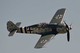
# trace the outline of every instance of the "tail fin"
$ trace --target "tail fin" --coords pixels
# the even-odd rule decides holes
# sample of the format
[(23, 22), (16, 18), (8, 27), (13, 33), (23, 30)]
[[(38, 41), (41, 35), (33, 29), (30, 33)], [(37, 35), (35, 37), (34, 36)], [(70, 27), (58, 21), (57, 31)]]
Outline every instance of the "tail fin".
[(7, 30), (10, 32), (8, 36), (13, 36), (16, 31), (19, 27), (21, 23), (22, 22), (17, 22), (15, 25), (12, 21), (8, 21), (7, 24)]

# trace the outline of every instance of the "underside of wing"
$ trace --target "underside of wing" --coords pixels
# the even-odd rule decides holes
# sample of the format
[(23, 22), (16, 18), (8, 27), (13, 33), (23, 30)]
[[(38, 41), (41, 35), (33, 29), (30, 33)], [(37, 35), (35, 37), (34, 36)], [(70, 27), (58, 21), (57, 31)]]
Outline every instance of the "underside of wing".
[(62, 8), (58, 10), (57, 11), (50, 22), (50, 24), (52, 24), (57, 23), (57, 24), (61, 23), (63, 17), (66, 9), (64, 8)]
[(38, 41), (34, 48), (42, 48), (45, 44), (51, 40), (51, 38), (52, 38), (56, 35), (42, 35)]

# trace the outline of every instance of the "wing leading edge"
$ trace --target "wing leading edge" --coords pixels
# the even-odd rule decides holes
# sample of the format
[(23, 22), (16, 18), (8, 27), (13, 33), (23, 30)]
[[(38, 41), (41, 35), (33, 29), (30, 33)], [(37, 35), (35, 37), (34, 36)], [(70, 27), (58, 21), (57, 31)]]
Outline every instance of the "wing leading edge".
[(56, 35), (42, 35), (38, 41), (34, 48), (42, 48), (45, 44), (51, 40), (51, 38), (55, 36)]
[(66, 9), (64, 8), (62, 8), (58, 10), (57, 11), (50, 22), (50, 24), (52, 24), (57, 23), (57, 24), (61, 23), (63, 17)]

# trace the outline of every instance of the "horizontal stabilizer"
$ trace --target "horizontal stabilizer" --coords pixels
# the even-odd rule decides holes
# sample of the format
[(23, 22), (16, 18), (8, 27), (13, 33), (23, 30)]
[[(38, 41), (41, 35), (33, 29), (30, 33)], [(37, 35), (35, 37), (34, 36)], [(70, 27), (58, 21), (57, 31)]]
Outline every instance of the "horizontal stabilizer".
[(13, 36), (16, 31), (15, 29), (14, 31), (10, 32), (8, 36)]

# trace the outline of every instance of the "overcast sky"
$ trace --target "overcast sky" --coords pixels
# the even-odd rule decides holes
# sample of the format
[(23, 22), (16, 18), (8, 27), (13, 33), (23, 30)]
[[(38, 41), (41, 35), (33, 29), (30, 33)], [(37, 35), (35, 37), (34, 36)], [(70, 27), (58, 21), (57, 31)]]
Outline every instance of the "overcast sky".
[[(0, 0), (0, 53), (79, 53), (80, 51), (80, 0)], [(14, 36), (12, 37), (8, 37), (8, 33), (9, 33), (7, 30), (6, 25), (7, 21), (11, 20), (12, 21), (15, 23), (17, 22), (21, 22), (22, 23), (21, 26), (27, 26), (42, 22), (46, 22), (49, 23), (52, 18), (57, 10), (61, 8), (66, 8), (66, 10), (63, 20), (66, 20), (67, 24), (69, 24), (69, 26), (72, 22), (72, 28), (74, 28), (70, 31), (71, 35), (71, 39), (69, 43), (68, 41), (67, 43), (66, 34), (62, 34), (58, 35), (45, 46), (44, 48), (40, 49), (35, 49), (34, 47), (40, 37), (39, 35), (31, 34), (33, 35), (27, 34), (14, 34)]]

